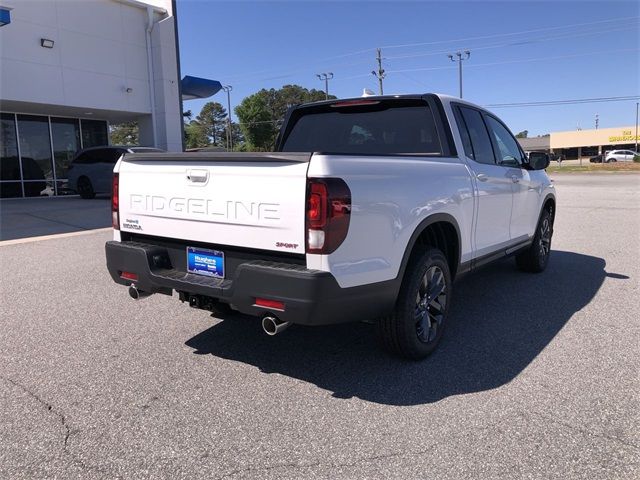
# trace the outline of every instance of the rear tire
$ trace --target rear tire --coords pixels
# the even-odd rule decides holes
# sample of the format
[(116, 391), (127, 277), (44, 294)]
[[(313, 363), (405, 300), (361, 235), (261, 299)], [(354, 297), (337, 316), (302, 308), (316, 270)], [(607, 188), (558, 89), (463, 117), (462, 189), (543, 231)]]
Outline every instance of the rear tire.
[(526, 272), (539, 273), (545, 270), (549, 260), (552, 236), (553, 232), (553, 223), (550, 211), (545, 208), (540, 218), (532, 244), (527, 249), (516, 256), (516, 263), (519, 269)]
[(90, 180), (85, 176), (79, 178), (77, 185), (77, 190), (82, 199), (93, 199), (96, 195)]
[(376, 325), (376, 332), (380, 342), (386, 350), (396, 355), (417, 361), (427, 356), (435, 350), (442, 336), (446, 322), (452, 290), (452, 282), (448, 263), (442, 252), (434, 248), (429, 248), (410, 263), (407, 268), (394, 310), (391, 314), (379, 319)]

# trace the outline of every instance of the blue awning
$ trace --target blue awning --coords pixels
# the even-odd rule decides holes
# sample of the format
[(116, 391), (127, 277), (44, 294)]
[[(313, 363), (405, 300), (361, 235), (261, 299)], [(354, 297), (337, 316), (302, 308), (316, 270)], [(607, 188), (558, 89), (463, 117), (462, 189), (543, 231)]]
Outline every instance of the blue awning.
[(8, 24), (11, 22), (10, 15), (10, 8), (4, 7), (0, 7), (0, 27)]
[(190, 76), (186, 76), (181, 80), (182, 94), (182, 100), (201, 99), (210, 97), (219, 91), (223, 87), (219, 81)]

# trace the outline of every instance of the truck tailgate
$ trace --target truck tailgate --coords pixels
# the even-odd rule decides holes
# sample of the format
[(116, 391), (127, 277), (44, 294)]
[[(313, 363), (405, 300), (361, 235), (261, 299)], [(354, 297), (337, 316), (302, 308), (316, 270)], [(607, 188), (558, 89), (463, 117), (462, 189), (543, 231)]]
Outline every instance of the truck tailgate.
[(310, 154), (301, 154), (183, 153), (179, 154), (128, 154), (121, 159), (114, 171), (119, 173), (119, 214), (121, 231), (198, 242), (294, 253), (305, 253), (306, 176)]

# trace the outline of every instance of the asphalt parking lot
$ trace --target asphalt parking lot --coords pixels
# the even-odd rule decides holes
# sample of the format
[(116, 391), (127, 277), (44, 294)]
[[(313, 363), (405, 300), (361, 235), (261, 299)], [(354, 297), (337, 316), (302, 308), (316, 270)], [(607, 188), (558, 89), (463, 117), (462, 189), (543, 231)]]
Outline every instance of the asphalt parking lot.
[(257, 319), (236, 315), (222, 321), (160, 294), (137, 303), (112, 282), (104, 266), (103, 244), (111, 235), (106, 231), (18, 244), (0, 244), (1, 287), (0, 370), (0, 478), (297, 478), (534, 478), (635, 479), (640, 477), (640, 262), (640, 176), (635, 174), (591, 175), (554, 175), (559, 199), (551, 262), (545, 274), (520, 274), (509, 260), (458, 281), (448, 330), (438, 351), (420, 364), (401, 361), (382, 353), (375, 344), (371, 325), (363, 323), (317, 328), (292, 327), (274, 338), (263, 335)]

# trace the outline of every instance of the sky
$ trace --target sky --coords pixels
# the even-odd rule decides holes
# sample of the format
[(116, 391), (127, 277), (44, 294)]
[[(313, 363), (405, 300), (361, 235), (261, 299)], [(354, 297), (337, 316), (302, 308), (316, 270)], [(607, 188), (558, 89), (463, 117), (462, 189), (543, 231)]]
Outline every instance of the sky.
[[(296, 84), (309, 88), (325, 89), (316, 74), (330, 72), (335, 76), (329, 83), (329, 92), (339, 98), (360, 97), (365, 87), (378, 93), (378, 81), (371, 71), (377, 68), (376, 49), (381, 47), (385, 76), (384, 94), (426, 93), (432, 92), (458, 96), (458, 64), (450, 61), (446, 54), (469, 50), (471, 57), (463, 62), (463, 95), (466, 100), (485, 106), (498, 104), (629, 96), (640, 96), (640, 2), (555, 0), (551, 2), (514, 0), (506, 2), (468, 1), (411, 2), (391, 1), (258, 1), (176, 0), (182, 74), (214, 79), (232, 86), (231, 99), (232, 110), (243, 98), (260, 90)], [(595, 128), (595, 116), (599, 116), (599, 128), (636, 125), (636, 100), (628, 101), (542, 106), (488, 107), (507, 123), (513, 132), (528, 130), (530, 137), (556, 131)], [(209, 99), (186, 101), (183, 108), (197, 114), (205, 101), (217, 101), (227, 106), (226, 94), (221, 91)]]

